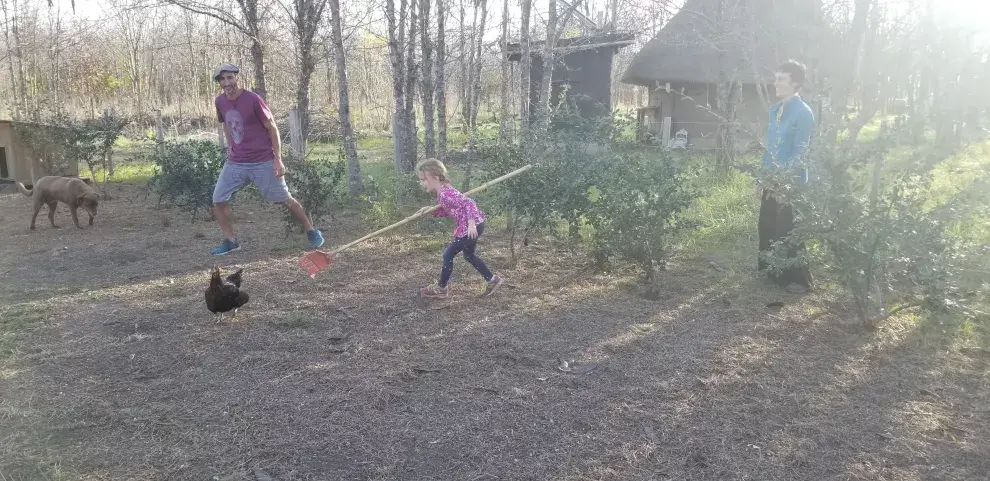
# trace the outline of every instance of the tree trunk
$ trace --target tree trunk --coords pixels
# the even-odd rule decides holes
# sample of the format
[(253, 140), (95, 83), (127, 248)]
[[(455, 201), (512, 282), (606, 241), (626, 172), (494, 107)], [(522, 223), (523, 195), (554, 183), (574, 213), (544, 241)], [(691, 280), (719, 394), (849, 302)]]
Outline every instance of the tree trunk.
[[(18, 89), (17, 77), (15, 74), (14, 62), (15, 52), (11, 47), (11, 42), (10, 35), (12, 29), (16, 29), (15, 19), (12, 19), (5, 0), (0, 5), (3, 9), (4, 15), (4, 29), (5, 43), (7, 47), (7, 56), (9, 73), (10, 79), (13, 108), (12, 115), (15, 120), (19, 119), (22, 106), (22, 102), (23, 82), (19, 93)], [(14, 48), (19, 51), (19, 48)]]
[(406, 142), (405, 165), (406, 171), (411, 172), (415, 167), (418, 147), (417, 125), (415, 111), (415, 100), (417, 65), (415, 56), (416, 50), (416, 32), (418, 21), (416, 0), (410, 0), (409, 7), (409, 23), (406, 65), (407, 69), (405, 91), (406, 95), (405, 100)]
[[(738, 100), (738, 65), (725, 52), (732, 44), (738, 40), (729, 34), (732, 25), (739, 20), (734, 9), (726, 5), (726, 0), (719, 0), (715, 14), (718, 31), (717, 45), (724, 45), (725, 49), (719, 49), (717, 56), (719, 69), (716, 87), (716, 110), (720, 118), (716, 133), (716, 157), (715, 161), (716, 169), (723, 172), (727, 171), (735, 162), (736, 105)], [(744, 13), (741, 18), (746, 18)]]
[(530, 132), (530, 112), (531, 68), (532, 64), (531, 53), (530, 23), (531, 9), (532, 5), (531, 0), (521, 0), (521, 21), (520, 40), (521, 48), (520, 71), (521, 78), (520, 107), (520, 140), (524, 153), (529, 142)]
[(478, 0), (481, 8), (481, 19), (474, 36), (477, 40), (474, 47), (471, 65), (472, 69), (471, 74), (472, 78), (470, 82), (471, 88), (469, 95), (469, 100), (471, 105), (469, 122), (470, 128), (470, 134), (469, 147), (472, 152), (475, 148), (477, 133), (477, 118), (480, 105), (481, 89), (481, 63), (483, 44), (483, 34), (485, 31), (487, 15), (487, 0)]
[(439, 160), (444, 161), (446, 158), (447, 146), (447, 125), (446, 92), (445, 76), (447, 56), (446, 52), (445, 31), (445, 22), (446, 10), (444, 0), (437, 0), (437, 7), (436, 16), (438, 25), (436, 74), (435, 96), (437, 104), (437, 153)]
[(422, 76), (421, 89), (424, 123), (425, 156), (429, 158), (436, 157), (434, 122), (435, 117), (434, 96), (434, 74), (432, 59), (432, 43), (430, 37), (430, 9), (432, 0), (420, 0), (421, 37), (422, 65), (420, 71)]
[(721, 117), (716, 134), (716, 168), (720, 171), (725, 172), (735, 165), (736, 143), (736, 114), (740, 96), (740, 85), (735, 76), (727, 73), (724, 66), (719, 75), (720, 81), (717, 85), (717, 109)]
[(857, 80), (860, 63), (861, 48), (868, 25), (868, 15), (875, 0), (855, 0), (855, 9), (850, 30), (846, 39), (844, 64), (840, 74), (836, 78), (835, 86), (832, 90), (831, 108), (822, 125), (830, 127), (825, 129), (825, 136), (822, 140), (828, 144), (834, 144), (838, 135), (839, 119), (843, 118), (847, 112), (849, 99), (853, 86)]
[(398, 21), (396, 23), (396, 14), (394, 0), (386, 0), (386, 14), (388, 26), (388, 45), (392, 68), (393, 84), (393, 110), (392, 125), (394, 164), (397, 173), (404, 173), (403, 155), (405, 151), (404, 144), (405, 137), (404, 118), (404, 80), (405, 72), (403, 67), (404, 54), (401, 47), (404, 41), (404, 28), (406, 0), (400, 0), (400, 9)]
[(860, 107), (855, 119), (849, 123), (847, 137), (843, 148), (849, 149), (855, 144), (862, 129), (874, 118), (881, 108), (883, 96), (880, 85), (878, 66), (875, 60), (876, 56), (877, 30), (881, 27), (880, 8), (873, 8), (870, 17), (870, 21), (866, 28), (865, 37), (863, 43), (862, 65), (857, 69), (860, 82)]
[(261, 31), (260, 18), (258, 12), (258, 0), (244, 0), (238, 2), (241, 6), (245, 21), (246, 33), (251, 39), (251, 50), (252, 62), (254, 66), (254, 86), (251, 90), (262, 98), (267, 100), (267, 91), (265, 67), (264, 52), (264, 46), (261, 39)]
[[(327, 90), (326, 95), (328, 105), (332, 106), (334, 104), (338, 102), (334, 92), (334, 83), (335, 85), (334, 73), (336, 62), (336, 57), (334, 41), (335, 42), (331, 34), (331, 40), (325, 44), (325, 55), (327, 59), (326, 66), (326, 74)], [(329, 62), (332, 57), (335, 62)], [(337, 4), (339, 9), (339, 0), (338, 0)]]
[[(469, 63), (473, 55), (473, 35), (470, 42), (465, 38), (466, 25), (465, 22), (465, 0), (460, 0), (459, 11), (459, 57), (460, 75), (458, 87), (459, 91), (458, 101), (461, 103), (461, 131), (464, 135), (468, 133), (468, 120), (470, 117), (470, 105), (469, 101), (470, 81), (470, 77), (469, 73), (471, 70)], [(478, 10), (475, 9), (475, 16)]]
[(500, 64), (501, 68), (500, 85), (500, 96), (501, 102), (499, 115), (500, 119), (499, 126), (499, 138), (500, 142), (504, 141), (510, 138), (510, 129), (511, 111), (509, 92), (510, 79), (509, 74), (509, 62), (507, 53), (508, 49), (509, 19), (509, 0), (503, 0), (503, 14), (501, 30), (502, 44)]
[(295, 16), (294, 21), (296, 28), (296, 36), (299, 43), (300, 65), (297, 94), (297, 107), (301, 136), (300, 143), (303, 148), (301, 152), (305, 153), (305, 144), (309, 134), (310, 120), (309, 106), (310, 102), (310, 83), (316, 68), (316, 62), (313, 52), (313, 43), (320, 24), (327, 0), (295, 0)]
[(557, 17), (556, 0), (549, 1), (547, 33), (546, 40), (542, 57), (542, 77), (540, 87), (538, 94), (537, 106), (538, 110), (536, 124), (534, 128), (535, 135), (540, 136), (544, 135), (549, 130), (550, 105), (552, 94), (552, 75), (554, 63), (554, 48), (556, 41)]
[(363, 189), (360, 166), (357, 155), (354, 135), (350, 115), (348, 84), (346, 73), (346, 60), (343, 41), (339, 0), (329, 0), (331, 16), (332, 39), (336, 68), (336, 74), (338, 82), (338, 106), (340, 134), (345, 152), (348, 171), (348, 179), (349, 193), (353, 200), (360, 198)]

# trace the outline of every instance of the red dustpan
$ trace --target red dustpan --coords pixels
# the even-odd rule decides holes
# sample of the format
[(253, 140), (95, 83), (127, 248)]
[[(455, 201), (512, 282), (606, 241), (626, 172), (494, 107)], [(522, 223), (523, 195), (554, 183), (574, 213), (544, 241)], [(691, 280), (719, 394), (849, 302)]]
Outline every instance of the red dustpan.
[(328, 252), (315, 250), (306, 253), (299, 259), (298, 263), (299, 267), (306, 271), (311, 278), (315, 278), (317, 273), (329, 267), (335, 254), (334, 252)]
[[(321, 251), (317, 250), (309, 251), (300, 258), (298, 262), (299, 267), (306, 271), (311, 278), (315, 278), (317, 273), (328, 268), (332, 263), (336, 254), (359, 243), (389, 231), (435, 211), (440, 206), (434, 206), (433, 208), (422, 213), (415, 214), (403, 220), (381, 229), (335, 249), (331, 251)], [(531, 169), (533, 165), (529, 164), (521, 168), (487, 182), (465, 193), (465, 195), (470, 196), (498, 183)]]

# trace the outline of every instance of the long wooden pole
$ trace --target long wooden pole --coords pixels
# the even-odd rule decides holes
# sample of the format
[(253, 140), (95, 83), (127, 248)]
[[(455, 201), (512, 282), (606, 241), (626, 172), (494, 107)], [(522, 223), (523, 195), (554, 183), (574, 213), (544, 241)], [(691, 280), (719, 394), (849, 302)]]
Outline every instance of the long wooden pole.
[[(415, 214), (393, 224), (366, 235), (354, 241), (339, 247), (331, 252), (336, 254), (364, 241), (392, 230), (422, 217), (433, 212), (439, 208), (439, 204), (424, 212)], [(471, 196), (501, 182), (518, 175), (531, 169), (533, 164), (529, 164), (516, 170), (489, 181), (475, 188), (465, 192), (465, 196)]]

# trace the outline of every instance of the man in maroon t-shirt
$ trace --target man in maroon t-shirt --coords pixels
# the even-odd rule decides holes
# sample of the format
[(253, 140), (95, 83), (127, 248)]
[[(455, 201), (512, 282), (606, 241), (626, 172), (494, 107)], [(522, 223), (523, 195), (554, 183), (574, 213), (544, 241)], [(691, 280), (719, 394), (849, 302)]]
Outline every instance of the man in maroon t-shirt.
[(215, 255), (223, 255), (241, 248), (234, 234), (228, 202), (233, 194), (249, 183), (253, 183), (266, 201), (282, 203), (305, 228), (311, 250), (319, 247), (325, 242), (320, 231), (314, 228), (300, 203), (291, 196), (284, 179), (285, 167), (282, 160), (279, 132), (266, 102), (258, 95), (242, 88), (238, 84), (239, 68), (230, 64), (223, 64), (214, 73), (214, 78), (224, 91), (215, 98), (218, 122), (223, 123), (228, 147), (228, 158), (223, 167), (213, 193), (214, 212), (224, 236), (222, 244), (211, 252)]

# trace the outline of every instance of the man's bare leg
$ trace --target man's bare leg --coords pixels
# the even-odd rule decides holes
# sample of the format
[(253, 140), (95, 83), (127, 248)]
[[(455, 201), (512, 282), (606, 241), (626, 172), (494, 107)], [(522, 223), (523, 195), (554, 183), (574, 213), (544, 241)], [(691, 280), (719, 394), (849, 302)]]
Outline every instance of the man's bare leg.
[(291, 197), (283, 203), (293, 215), (303, 226), (308, 238), (310, 249), (316, 249), (324, 244), (324, 239), (321, 232), (315, 229), (311, 221), (307, 216), (303, 207), (298, 201)]
[(312, 223), (308, 218), (302, 205), (294, 198), (291, 198), (283, 202), (283, 204), (303, 226), (306, 233), (314, 229)]
[(218, 203), (214, 204), (214, 214), (225, 238), (231, 241), (235, 241), (231, 216), (230, 212), (231, 212), (229, 204), (225, 202), (223, 203)]

